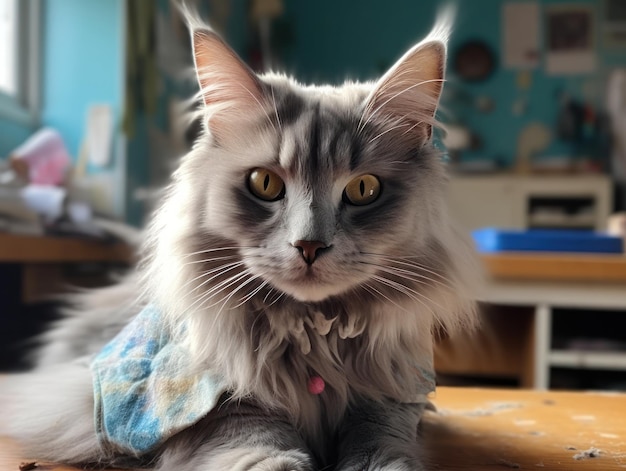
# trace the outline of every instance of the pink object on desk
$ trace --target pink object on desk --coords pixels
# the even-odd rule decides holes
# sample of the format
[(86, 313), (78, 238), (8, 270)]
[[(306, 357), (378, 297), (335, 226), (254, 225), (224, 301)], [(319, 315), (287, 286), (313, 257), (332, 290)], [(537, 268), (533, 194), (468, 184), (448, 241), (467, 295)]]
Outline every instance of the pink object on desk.
[(43, 185), (62, 185), (65, 181), (66, 175), (71, 163), (71, 159), (66, 147), (59, 133), (51, 128), (43, 128), (12, 152), (10, 156), (13, 169), (22, 177), (26, 179), (31, 183)]

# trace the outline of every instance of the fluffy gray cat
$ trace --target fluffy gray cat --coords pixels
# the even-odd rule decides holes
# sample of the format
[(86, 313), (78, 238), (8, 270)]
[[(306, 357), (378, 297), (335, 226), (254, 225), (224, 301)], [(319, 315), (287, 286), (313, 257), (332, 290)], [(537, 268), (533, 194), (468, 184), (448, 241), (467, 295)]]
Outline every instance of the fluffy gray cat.
[(148, 224), (140, 269), (116, 286), (77, 297), (65, 320), (49, 333), (36, 370), (4, 381), (0, 401), (6, 408), (0, 432), (17, 438), (31, 457), (81, 465), (144, 465), (160, 470), (415, 470), (427, 468), (417, 437), (418, 423), (434, 385), (432, 336), (438, 331), (471, 327), (475, 320), (472, 283), (476, 276), (472, 247), (452, 229), (444, 206), (446, 178), (441, 156), (432, 143), (432, 129), (443, 83), (447, 29), (441, 25), (408, 52), (377, 82), (305, 87), (282, 75), (255, 75), (213, 31), (192, 18), (190, 28), (200, 92), (204, 132), (175, 173), (161, 205)]

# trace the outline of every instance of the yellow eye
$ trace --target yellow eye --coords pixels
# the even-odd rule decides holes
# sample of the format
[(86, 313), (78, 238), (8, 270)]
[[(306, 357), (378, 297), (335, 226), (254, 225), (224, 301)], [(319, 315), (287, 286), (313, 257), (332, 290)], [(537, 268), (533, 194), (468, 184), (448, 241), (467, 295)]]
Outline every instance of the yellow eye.
[(258, 168), (252, 171), (248, 179), (249, 188), (252, 194), (261, 199), (267, 201), (275, 201), (284, 197), (285, 187), (283, 180), (275, 173), (266, 169)]
[(349, 182), (344, 191), (344, 198), (348, 203), (359, 206), (366, 205), (373, 203), (378, 197), (380, 195), (381, 187), (379, 179), (373, 175), (367, 174), (358, 177)]

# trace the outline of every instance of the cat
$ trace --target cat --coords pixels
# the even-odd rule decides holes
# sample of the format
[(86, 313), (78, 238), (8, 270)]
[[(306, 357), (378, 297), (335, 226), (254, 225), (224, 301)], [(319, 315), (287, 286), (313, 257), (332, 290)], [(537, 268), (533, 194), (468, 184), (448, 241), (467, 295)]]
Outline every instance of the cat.
[(446, 173), (441, 154), (431, 138), (444, 79), (448, 28), (442, 21), (376, 82), (307, 87), (281, 74), (256, 75), (217, 34), (192, 15), (187, 14), (198, 81), (203, 133), (182, 161), (146, 229), (139, 268), (115, 286), (76, 296), (64, 320), (48, 333), (35, 370), (3, 381), (0, 392), (5, 415), (0, 432), (16, 437), (30, 457), (78, 465), (150, 466), (156, 470), (388, 470), (427, 470), (427, 460), (419, 445), (418, 424), (434, 386), (433, 335), (475, 326), (474, 282), (478, 278), (472, 245), (453, 228), (445, 209)]

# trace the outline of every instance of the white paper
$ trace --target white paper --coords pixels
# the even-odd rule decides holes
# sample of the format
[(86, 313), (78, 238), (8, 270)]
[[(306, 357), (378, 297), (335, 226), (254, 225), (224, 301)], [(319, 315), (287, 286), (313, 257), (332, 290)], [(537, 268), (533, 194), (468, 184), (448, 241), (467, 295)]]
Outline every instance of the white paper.
[(104, 166), (108, 165), (111, 159), (111, 155), (113, 136), (113, 115), (112, 108), (108, 105), (94, 105), (89, 108), (87, 118), (87, 129), (86, 133), (87, 137), (86, 147), (90, 164), (98, 166)]
[(503, 41), (504, 61), (505, 67), (516, 68), (534, 68), (539, 64), (540, 50), (540, 8), (538, 2), (534, 1), (526, 1), (524, 2), (509, 2), (503, 5)]
[(64, 204), (66, 199), (67, 192), (64, 188), (52, 186), (34, 185), (28, 185), (22, 189), (21, 194), (26, 205), (30, 208), (43, 216), (49, 221), (53, 221), (59, 218), (63, 213)]
[(551, 75), (572, 75), (593, 72), (596, 68), (596, 54), (593, 52), (583, 52), (549, 52), (546, 57), (546, 72)]

